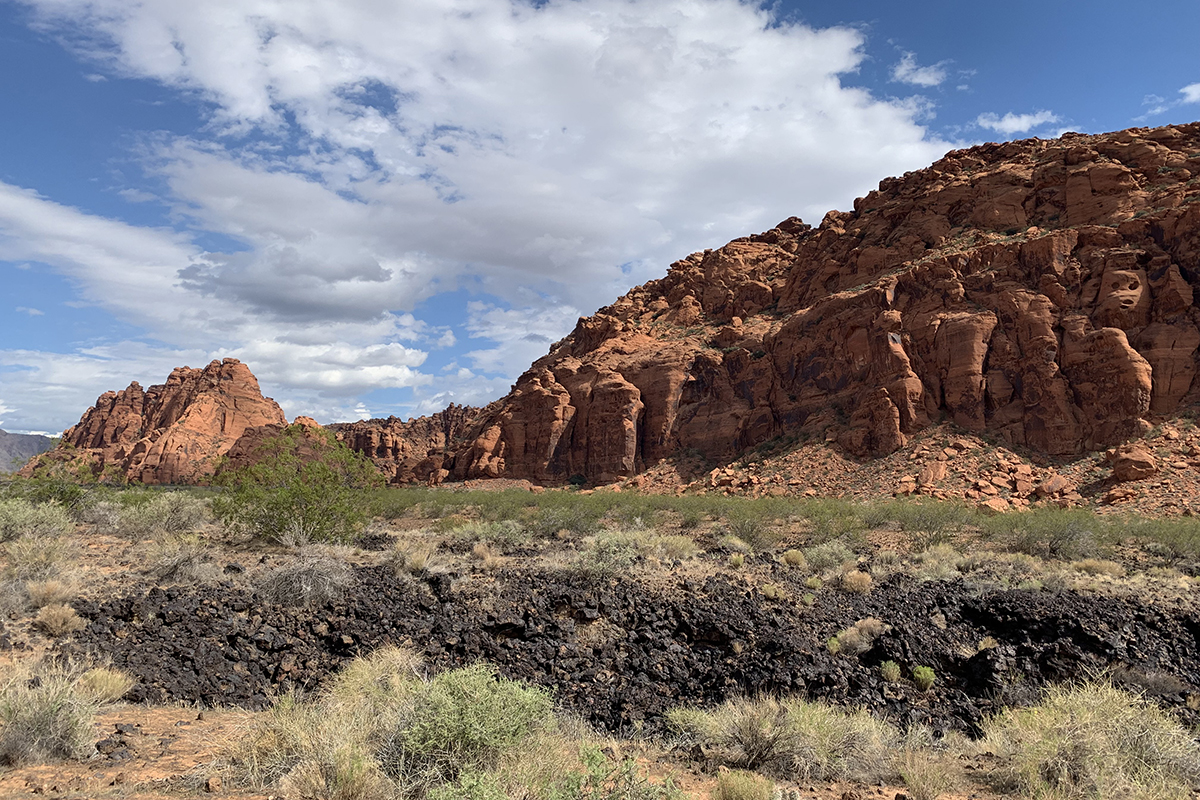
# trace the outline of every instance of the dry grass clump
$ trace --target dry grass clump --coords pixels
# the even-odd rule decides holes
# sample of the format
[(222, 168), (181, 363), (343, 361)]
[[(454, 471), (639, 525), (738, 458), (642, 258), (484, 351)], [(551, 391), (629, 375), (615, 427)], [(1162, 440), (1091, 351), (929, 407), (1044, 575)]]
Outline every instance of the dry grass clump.
[(1165, 712), (1105, 682), (1047, 687), (1041, 704), (1035, 708), (1006, 710), (986, 723), (982, 746), (999, 756), (1003, 764), (997, 777), (1003, 788), (1053, 800), (1081, 797), (1109, 800), (1192, 797), (1192, 789), (1200, 780), (1200, 747), (1190, 733)]
[(11, 580), (28, 581), (48, 580), (61, 574), (65, 564), (74, 558), (78, 550), (76, 543), (64, 537), (24, 536), (7, 542), (4, 548), (6, 564), (4, 571), (4, 577)]
[(74, 527), (72, 519), (66, 509), (56, 503), (45, 503), (37, 504), (20, 498), (0, 499), (0, 542), (8, 542), (22, 537), (49, 538), (62, 536), (70, 532)]
[(773, 782), (768, 778), (753, 772), (741, 770), (730, 770), (722, 768), (718, 775), (717, 786), (713, 796), (713, 800), (770, 800), (774, 797), (775, 789)]
[(479, 541), (472, 547), (472, 554), (479, 562), (484, 569), (489, 570), (496, 569), (502, 562), (501, 555), (494, 550), (485, 542)]
[(808, 568), (808, 562), (804, 554), (801, 550), (792, 548), (786, 551), (781, 555), (780, 560), (785, 565), (803, 570)]
[(41, 607), (33, 620), (33, 626), (50, 636), (55, 638), (80, 631), (86, 626), (86, 622), (82, 619), (72, 607), (62, 603), (56, 603)]
[(872, 648), (879, 637), (891, 629), (878, 618), (871, 617), (860, 620), (850, 627), (842, 631), (834, 637), (838, 641), (837, 651), (856, 656), (866, 652)]
[(8, 676), (0, 691), (0, 763), (10, 765), (66, 759), (86, 759), (94, 750), (93, 720), (96, 712), (106, 700), (91, 691), (77, 669), (58, 662), (44, 661), (36, 665), (18, 668)]
[(1110, 560), (1090, 558), (1072, 562), (1071, 567), (1076, 570), (1091, 575), (1103, 575), (1120, 578), (1126, 576), (1126, 569), (1120, 564)]
[(49, 605), (67, 603), (75, 597), (76, 591), (75, 586), (70, 582), (56, 578), (46, 580), (32, 581), (25, 581), (24, 588), (29, 607), (36, 610)]
[(873, 579), (869, 573), (858, 570), (851, 570), (841, 575), (841, 582), (842, 588), (846, 591), (857, 594), (865, 594), (869, 592), (872, 587)]
[(76, 688), (82, 694), (101, 704), (108, 704), (118, 702), (135, 685), (135, 680), (127, 673), (121, 670), (105, 667), (97, 667), (88, 670), (80, 675), (76, 681)]
[(790, 698), (783, 700), (768, 698), (750, 699), (732, 699), (712, 710), (674, 709), (665, 716), (668, 727), (677, 733), (710, 749), (719, 761), (730, 767), (755, 770), (783, 779), (794, 780), (850, 780), (867, 783), (895, 778), (892, 751), (900, 743), (900, 734), (896, 729), (862, 711), (846, 713), (821, 704)]
[(909, 796), (914, 800), (936, 800), (956, 787), (956, 771), (945, 759), (943, 754), (922, 750), (907, 748), (899, 760), (898, 770), (905, 784)]
[(160, 583), (201, 583), (219, 580), (223, 574), (222, 568), (214, 561), (210, 546), (197, 534), (168, 535), (151, 544), (146, 551), (144, 573)]
[(353, 572), (349, 565), (325, 548), (312, 546), (285, 564), (259, 575), (255, 581), (256, 588), (260, 595), (270, 602), (282, 605), (305, 607), (319, 607), (340, 601), (354, 582)]
[(435, 545), (412, 539), (406, 539), (397, 542), (386, 560), (397, 576), (408, 574), (415, 575), (437, 568), (438, 563), (436, 553), (437, 549)]

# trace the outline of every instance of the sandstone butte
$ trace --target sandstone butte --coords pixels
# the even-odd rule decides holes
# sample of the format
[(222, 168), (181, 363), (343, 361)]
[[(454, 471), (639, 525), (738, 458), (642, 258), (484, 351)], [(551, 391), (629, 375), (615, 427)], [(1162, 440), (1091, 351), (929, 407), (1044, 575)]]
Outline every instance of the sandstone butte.
[[(1200, 122), (1187, 125), (985, 145), (951, 152), (927, 168), (885, 180), (849, 211), (830, 211), (816, 229), (793, 217), (768, 231), (678, 260), (663, 278), (638, 287), (587, 318), (520, 377), (508, 395), (482, 409), (453, 406), (432, 416), (330, 425), (340, 439), (372, 459), (391, 482), (510, 477), (555, 484), (580, 475), (595, 483), (616, 480), (688, 451), (719, 462), (783, 434), (812, 433), (862, 459), (902, 449), (914, 433), (943, 422), (1002, 438), (1012, 446), (1062, 458), (1121, 445), (1200, 400), (1195, 378), (1200, 319), (1192, 288), (1200, 278)], [(251, 453), (255, 441), (286, 420), (243, 364), (229, 359), (201, 370), (177, 369), (165, 385), (104, 394), (63, 440), (137, 481), (168, 483), (201, 481), (244, 433), (235, 455)]]
[[(440, 457), (447, 477), (508, 477), (558, 483), (578, 474), (598, 482), (629, 476), (685, 450), (722, 460), (785, 433), (814, 432), (859, 457), (881, 456), (902, 448), (913, 433), (940, 421), (1001, 437), (1010, 444), (1058, 457), (1104, 449), (1142, 435), (1152, 419), (1170, 417), (1200, 399), (1195, 379), (1200, 320), (1193, 287), (1200, 278), (1200, 123), (985, 145), (951, 152), (927, 168), (883, 181), (849, 211), (831, 211), (815, 229), (792, 217), (774, 229), (678, 260), (663, 278), (638, 287), (586, 319), (520, 377), (510, 394), (473, 416)], [(388, 431), (387, 452), (401, 452), (410, 428), (422, 443), (432, 420), (360, 423)]]
[(273, 399), (263, 397), (257, 381), (246, 365), (233, 358), (212, 362), (202, 369), (180, 367), (173, 370), (165, 383), (144, 389), (135, 381), (126, 389), (102, 394), (76, 425), (64, 432), (61, 446), (26, 465), (21, 474), (29, 476), (37, 465), (51, 461), (74, 461), (98, 472), (117, 472), (130, 481), (152, 484), (176, 484), (201, 483), (211, 476), (219, 461), (247, 430), (287, 424), (285, 416)]

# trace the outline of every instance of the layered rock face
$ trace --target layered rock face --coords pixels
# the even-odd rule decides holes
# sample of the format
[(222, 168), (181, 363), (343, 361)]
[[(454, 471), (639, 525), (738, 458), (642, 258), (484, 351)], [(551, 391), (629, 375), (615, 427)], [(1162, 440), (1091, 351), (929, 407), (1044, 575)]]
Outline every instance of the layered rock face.
[(154, 484), (179, 484), (203, 482), (213, 471), (217, 462), (250, 427), (287, 424), (285, 416), (273, 399), (263, 397), (257, 381), (247, 366), (235, 359), (223, 359), (200, 369), (181, 367), (173, 370), (166, 383), (143, 389), (136, 381), (120, 392), (105, 392), (83, 416), (78, 424), (64, 432), (62, 445), (42, 458), (85, 461), (95, 470), (116, 470), (130, 481)]
[(417, 417), (406, 422), (394, 417), (368, 420), (351, 423), (336, 423), (328, 426), (340, 441), (371, 459), (387, 480), (393, 483), (423, 482), (438, 483), (450, 473), (443, 468), (450, 447), (460, 441), (476, 418), (482, 413), (480, 409), (452, 404), (444, 410), (427, 417)]
[(815, 230), (793, 217), (773, 229), (676, 262), (665, 278), (643, 285), (586, 319), (521, 377), (511, 393), (479, 415), (444, 462), (457, 478), (514, 477), (558, 482), (576, 474), (602, 481), (631, 474), (684, 449), (721, 459), (785, 433), (812, 431), (862, 457), (893, 452), (913, 433), (942, 419), (1056, 456), (1110, 447), (1145, 431), (1149, 416), (1167, 416), (1198, 399), (1194, 388), (1200, 317), (1193, 298), (1200, 263), (1200, 124), (1090, 136), (1070, 134), (1053, 141), (1032, 140), (953, 151), (927, 169), (887, 180), (847, 212), (830, 212)]

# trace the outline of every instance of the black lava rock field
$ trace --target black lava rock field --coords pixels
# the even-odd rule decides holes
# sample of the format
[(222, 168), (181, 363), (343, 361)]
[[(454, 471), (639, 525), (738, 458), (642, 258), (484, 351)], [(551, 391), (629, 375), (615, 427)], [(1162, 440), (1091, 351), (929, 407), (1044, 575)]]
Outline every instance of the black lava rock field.
[[(1151, 603), (1071, 592), (972, 589), (960, 580), (921, 582), (896, 574), (863, 595), (823, 589), (811, 604), (768, 599), (736, 576), (718, 574), (699, 581), (666, 577), (651, 585), (632, 579), (592, 580), (560, 571), (510, 569), (477, 581), (440, 574), (398, 577), (384, 567), (362, 567), (344, 601), (316, 609), (272, 605), (233, 584), (155, 588), (139, 595), (75, 605), (89, 625), (63, 648), (69, 653), (104, 656), (139, 679), (127, 699), (147, 702), (181, 701), (263, 708), (279, 693), (294, 688), (314, 689), (349, 659), (388, 643), (411, 645), (423, 652), (432, 671), (486, 659), (505, 675), (549, 688), (563, 707), (579, 712), (599, 726), (619, 732), (639, 723), (653, 730), (672, 706), (712, 704), (738, 694), (796, 693), (844, 706), (866, 707), (897, 722), (975, 733), (983, 717), (1000, 706), (1033, 701), (1041, 684), (1109, 673), (1194, 722), (1200, 693), (1200, 619), (1192, 612), (1155, 608)], [(827, 640), (859, 620), (874, 617), (889, 626), (864, 652), (831, 654)], [(908, 677), (916, 664), (933, 667), (938, 682), (925, 693), (908, 681), (885, 682), (878, 666), (893, 659)]]

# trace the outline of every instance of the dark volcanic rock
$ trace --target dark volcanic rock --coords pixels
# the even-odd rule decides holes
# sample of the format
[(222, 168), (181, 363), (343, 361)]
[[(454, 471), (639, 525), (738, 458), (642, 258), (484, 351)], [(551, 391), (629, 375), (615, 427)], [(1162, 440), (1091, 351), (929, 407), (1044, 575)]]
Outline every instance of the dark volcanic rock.
[[(508, 571), (485, 590), (440, 574), (423, 580), (398, 578), (380, 567), (357, 570), (358, 587), (345, 603), (314, 610), (266, 605), (234, 586), (155, 589), (144, 595), (76, 605), (90, 624), (66, 649), (103, 655), (140, 679), (130, 699), (158, 702), (179, 700), (262, 708), (280, 690), (317, 687), (346, 660), (387, 643), (414, 645), (436, 670), (486, 659), (506, 675), (550, 688), (564, 706), (613, 731), (643, 720), (654, 728), (667, 708), (683, 704), (712, 704), (737, 694), (800, 692), (838, 704), (863, 706), (907, 724), (920, 723), (972, 732), (995, 705), (1033, 699), (1040, 684), (1084, 676), (1115, 665), (1131, 675), (1168, 676), (1159, 699), (1187, 716), (1186, 695), (1200, 691), (1196, 617), (1125, 600), (1075, 594), (1002, 591), (976, 597), (961, 581), (917, 583), (906, 577), (891, 577), (866, 596), (825, 591), (811, 608), (768, 601), (757, 592), (722, 576), (655, 589), (624, 581), (598, 585), (559, 573)], [(878, 617), (892, 627), (860, 656), (829, 654), (828, 638), (864, 617)], [(890, 658), (909, 672), (914, 664), (934, 667), (939, 683), (924, 695), (908, 684), (884, 684), (877, 665)], [(978, 643), (990, 635), (998, 645), (976, 653)]]

